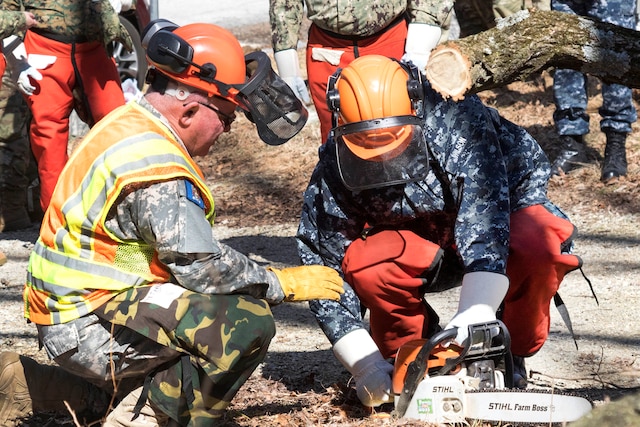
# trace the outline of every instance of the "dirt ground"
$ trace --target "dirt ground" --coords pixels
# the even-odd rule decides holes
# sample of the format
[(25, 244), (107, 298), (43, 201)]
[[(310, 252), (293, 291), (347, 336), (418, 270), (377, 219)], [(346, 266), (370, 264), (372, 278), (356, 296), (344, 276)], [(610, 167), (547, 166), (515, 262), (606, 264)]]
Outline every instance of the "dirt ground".
[[(575, 343), (556, 309), (551, 307), (552, 321), (549, 339), (540, 352), (526, 361), (530, 372), (530, 387), (571, 392), (587, 396), (598, 406), (640, 389), (640, 328), (637, 314), (640, 298), (640, 129), (638, 124), (628, 140), (629, 175), (627, 179), (606, 187), (599, 182), (599, 164), (603, 154), (604, 136), (599, 130), (597, 110), (601, 102), (597, 80), (592, 79), (590, 110), (593, 131), (586, 137), (591, 151), (591, 164), (569, 175), (555, 178), (549, 183), (549, 197), (569, 214), (579, 231), (574, 251), (584, 260), (583, 274), (575, 271), (566, 277), (559, 291), (569, 310), (576, 339)], [(232, 133), (221, 137), (209, 156), (199, 160), (217, 201), (217, 221), (213, 231), (221, 241), (241, 251), (260, 263), (282, 267), (298, 264), (294, 239), (302, 193), (316, 160), (319, 130), (313, 116), (300, 134), (283, 146), (269, 147), (262, 143), (248, 121), (242, 117), (237, 120)], [(370, 413), (358, 404), (349, 375), (334, 358), (329, 345), (310, 313), (306, 303), (282, 304), (272, 309), (279, 329), (265, 361), (240, 390), (221, 425), (228, 426), (379, 426), (421, 425), (413, 421), (388, 419), (389, 407)], [(22, 319), (21, 293), (29, 254), (37, 236), (36, 227), (25, 231), (0, 234), (0, 248), (9, 258), (8, 263), (0, 268), (0, 351), (16, 351), (46, 362), (46, 356), (37, 346), (34, 327)], [(552, 119), (553, 105), (550, 72), (545, 72), (535, 78), (480, 95), (487, 105), (497, 108), (504, 116), (527, 129), (553, 158), (556, 138)], [(428, 296), (444, 323), (456, 312), (457, 289)], [(260, 25), (237, 33), (240, 39), (254, 48), (269, 47), (268, 29)], [(72, 425), (67, 417), (53, 418), (36, 417), (28, 426)], [(594, 300), (585, 275), (591, 283), (599, 301)]]

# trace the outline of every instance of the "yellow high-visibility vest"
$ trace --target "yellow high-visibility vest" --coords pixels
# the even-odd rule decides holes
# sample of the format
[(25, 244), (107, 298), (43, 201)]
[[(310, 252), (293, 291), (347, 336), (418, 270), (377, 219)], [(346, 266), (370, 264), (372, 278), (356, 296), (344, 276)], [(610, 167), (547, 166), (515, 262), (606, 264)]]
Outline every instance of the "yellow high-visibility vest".
[(27, 280), (23, 295), (25, 307), (25, 317), (37, 324), (49, 325), (68, 322), (89, 313), (123, 290), (133, 287), (165, 282), (171, 277), (168, 268), (158, 261), (155, 249), (142, 240), (123, 242), (106, 228), (105, 223), (109, 212), (124, 194), (152, 183), (185, 178), (198, 189), (203, 198), (205, 213), (211, 224), (214, 218), (214, 200), (200, 169), (182, 145), (162, 122), (147, 110), (135, 103), (130, 103), (115, 110), (94, 126), (74, 152), (61, 174), (41, 226), (40, 236), (30, 257)]

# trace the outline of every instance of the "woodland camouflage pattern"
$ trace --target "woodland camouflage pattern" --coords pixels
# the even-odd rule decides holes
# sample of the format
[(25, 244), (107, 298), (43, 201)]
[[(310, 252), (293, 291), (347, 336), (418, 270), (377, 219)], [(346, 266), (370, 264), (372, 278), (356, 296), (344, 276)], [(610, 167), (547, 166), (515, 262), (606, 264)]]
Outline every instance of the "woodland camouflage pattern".
[(272, 43), (275, 51), (280, 51), (297, 47), (299, 33), (305, 12), (305, 5), (308, 18), (320, 28), (335, 33), (347, 36), (368, 37), (378, 33), (405, 13), (408, 21), (440, 26), (447, 21), (453, 7), (453, 0), (374, 0), (360, 1), (346, 0), (270, 0), (270, 17), (272, 36)]
[(30, 149), (28, 137), (29, 109), (21, 94), (18, 90), (15, 82), (11, 75), (11, 68), (7, 67), (3, 76), (0, 89), (0, 189), (13, 188), (26, 191), (29, 181), (27, 173), (30, 157)]
[[(12, 76), (11, 67), (7, 64), (0, 87), (0, 189), (10, 187), (26, 191), (28, 183), (27, 172), (30, 148), (27, 133), (27, 126), (29, 122), (29, 109), (21, 94), (18, 92), (15, 80)], [(14, 35), (18, 35), (26, 29), (26, 20), (23, 13), (4, 10), (0, 12), (0, 34), (2, 38)]]
[(132, 50), (132, 41), (126, 29), (122, 26), (116, 13), (108, 0), (25, 0), (17, 1), (13, 0), (3, 2), (3, 8), (12, 11), (18, 11), (23, 10), (34, 14), (38, 23), (32, 29), (49, 33), (59, 36), (63, 36), (80, 40), (101, 42), (105, 46), (114, 41), (118, 41), (130, 51)]
[[(454, 280), (466, 272), (485, 271), (505, 274), (509, 243), (509, 216), (511, 212), (537, 204), (543, 204), (555, 214), (565, 217), (546, 197), (546, 186), (549, 176), (549, 162), (536, 141), (522, 128), (500, 117), (495, 110), (484, 106), (475, 95), (459, 102), (445, 101), (425, 84), (425, 114), (423, 133), (431, 152), (431, 168), (426, 178), (416, 182), (357, 192), (346, 190), (337, 169), (334, 143), (332, 137), (320, 150), (320, 158), (305, 192), (303, 209), (297, 234), (299, 251), (303, 264), (325, 264), (341, 272), (342, 259), (349, 244), (366, 232), (365, 227), (409, 228), (442, 247), (449, 262), (448, 280)], [(351, 288), (347, 286), (340, 302), (323, 300), (310, 302), (310, 306), (331, 344), (351, 331), (363, 327), (359, 300)]]
[[(140, 302), (149, 289), (132, 289), (120, 295), (100, 308), (97, 314), (116, 324), (122, 325), (147, 337), (153, 341), (175, 350), (175, 359), (153, 376), (149, 396), (154, 403), (183, 426), (208, 426), (212, 419), (221, 417), (240, 387), (265, 357), (269, 343), (275, 334), (275, 325), (267, 302), (244, 295), (207, 295), (186, 291), (166, 309), (159, 306)], [(189, 401), (190, 393), (183, 390), (183, 380), (193, 380), (193, 400)], [(188, 363), (183, 365), (181, 357), (188, 357)], [(186, 365), (190, 372), (182, 372)]]
[[(9, 36), (23, 32), (26, 30), (26, 19), (23, 13), (15, 11), (4, 10), (0, 10), (0, 37), (5, 38)], [(3, 9), (5, 6), (3, 3)]]

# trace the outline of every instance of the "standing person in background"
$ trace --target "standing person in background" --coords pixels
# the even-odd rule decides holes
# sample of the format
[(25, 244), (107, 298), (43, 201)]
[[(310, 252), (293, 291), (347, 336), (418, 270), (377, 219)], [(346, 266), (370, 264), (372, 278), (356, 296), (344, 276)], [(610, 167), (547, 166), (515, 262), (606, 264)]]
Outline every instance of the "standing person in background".
[[(560, 139), (560, 149), (552, 165), (552, 174), (567, 173), (588, 163), (585, 136), (589, 131), (589, 116), (586, 111), (588, 102), (587, 75), (575, 70), (565, 69), (557, 69), (554, 73), (554, 97), (556, 108), (553, 116)], [(602, 82), (602, 104), (598, 111), (601, 117), (600, 128), (607, 138), (604, 153), (604, 159), (601, 166), (601, 182), (606, 183), (614, 182), (627, 174), (626, 143), (627, 136), (632, 130), (632, 124), (638, 119), (632, 99), (632, 89), (618, 84), (607, 84)], [(551, 0), (552, 10), (584, 16), (596, 19), (626, 28), (635, 29), (636, 23), (636, 0), (610, 0), (606, 1), (588, 0)]]
[(34, 14), (38, 23), (26, 32), (24, 43), (28, 57), (24, 58), (24, 65), (18, 79), (18, 86), (25, 96), (32, 114), (30, 129), (30, 144), (37, 163), (40, 182), (40, 201), (43, 211), (48, 205), (59, 175), (68, 158), (69, 118), (74, 107), (82, 120), (91, 126), (111, 111), (125, 102), (116, 65), (105, 48), (112, 42), (118, 41), (131, 51), (131, 39), (108, 0), (22, 0), (9, 2), (12, 10), (24, 9)]
[[(453, 7), (453, 0), (367, 0), (353, 3), (333, 0), (270, 0), (270, 18), (275, 61), (279, 74), (294, 90), (304, 102), (309, 103), (309, 90), (319, 118), (321, 133), (321, 143), (325, 142), (332, 125), (331, 116), (326, 104), (327, 79), (339, 68), (344, 68), (355, 58), (371, 54), (377, 54), (397, 59), (411, 60), (419, 69), (424, 70), (431, 50), (442, 40), (446, 40), (446, 30)], [(309, 85), (307, 89), (300, 69), (297, 48), (300, 30), (306, 6), (307, 15), (311, 22), (306, 50), (306, 66)]]
[(0, 35), (3, 40), (3, 53), (0, 66), (0, 74), (2, 78), (0, 85), (0, 232), (16, 230), (31, 227), (31, 222), (27, 208), (27, 189), (30, 181), (27, 174), (28, 167), (31, 156), (28, 137), (29, 109), (20, 93), (17, 89), (16, 80), (20, 71), (19, 66), (19, 60), (27, 56), (18, 35), (22, 36), (26, 30), (36, 24), (35, 16), (30, 12), (0, 10)]
[[(0, 36), (3, 40), (0, 61), (0, 73), (2, 80), (0, 88), (0, 232), (28, 228), (31, 224), (27, 210), (27, 187), (29, 183), (27, 176), (27, 167), (30, 156), (26, 128), (28, 122), (29, 110), (17, 90), (11, 67), (7, 67), (7, 56), (10, 64), (16, 55), (20, 55), (14, 42), (18, 38), (13, 34), (22, 33), (37, 23), (31, 12), (14, 12), (0, 9)], [(0, 265), (7, 263), (7, 256), (0, 250)]]

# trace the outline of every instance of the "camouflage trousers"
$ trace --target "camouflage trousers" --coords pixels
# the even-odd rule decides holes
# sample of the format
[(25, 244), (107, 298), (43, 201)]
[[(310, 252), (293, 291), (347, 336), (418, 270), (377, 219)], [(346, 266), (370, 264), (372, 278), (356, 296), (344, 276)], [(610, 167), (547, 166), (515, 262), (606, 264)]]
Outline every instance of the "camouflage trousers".
[[(587, 107), (589, 97), (587, 76), (579, 71), (567, 69), (557, 69), (554, 73), (554, 81), (553, 86), (556, 109), (553, 116), (559, 135), (583, 135), (589, 133), (590, 128)], [(636, 9), (636, 0), (609, 0), (605, 1), (591, 0), (552, 0), (551, 4), (552, 10), (588, 17), (630, 29), (635, 29), (636, 23), (635, 13)], [(617, 132), (628, 133), (632, 132), (632, 125), (637, 119), (637, 114), (633, 100), (631, 88), (618, 84), (607, 84), (603, 82), (601, 87), (602, 103), (598, 111), (601, 118), (600, 125), (601, 130), (609, 129)]]
[(192, 292), (171, 283), (151, 287), (133, 288), (120, 294), (92, 314), (67, 324), (39, 327), (41, 341), (52, 359), (65, 369), (121, 397), (143, 384), (150, 400), (159, 408), (182, 426), (211, 426), (220, 418), (241, 386), (264, 359), (270, 342), (275, 333), (275, 324), (267, 302), (244, 295), (209, 295)]
[(9, 187), (18, 190), (26, 190), (29, 183), (27, 173), (31, 155), (28, 136), (28, 125), (30, 118), (29, 109), (11, 76), (10, 67), (7, 67), (3, 76), (0, 88), (0, 190)]
[(455, 0), (454, 8), (460, 29), (460, 37), (465, 37), (482, 32), (494, 27), (498, 19), (506, 17), (525, 8), (525, 0), (493, 0), (489, 2), (485, 0)]

